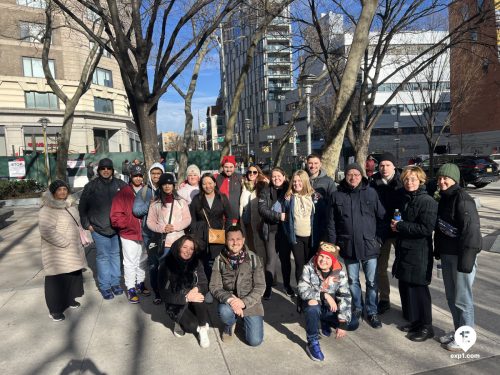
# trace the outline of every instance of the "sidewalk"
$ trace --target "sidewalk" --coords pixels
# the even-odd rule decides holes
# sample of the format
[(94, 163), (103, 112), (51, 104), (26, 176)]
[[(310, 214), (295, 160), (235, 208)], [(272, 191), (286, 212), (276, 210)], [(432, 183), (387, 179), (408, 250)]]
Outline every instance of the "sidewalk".
[[(177, 339), (172, 334), (162, 306), (153, 306), (151, 297), (142, 299), (140, 305), (130, 305), (124, 295), (105, 302), (97, 291), (91, 269), (84, 272), (85, 292), (80, 309), (66, 311), (66, 321), (57, 323), (50, 321), (45, 303), (43, 286), (44, 276), (41, 266), (40, 239), (37, 224), (38, 208), (16, 208), (12, 218), (15, 222), (0, 231), (0, 319), (1, 333), (0, 366), (2, 374), (197, 374), (300, 374), (365, 374), (462, 373), (494, 374), (500, 367), (500, 279), (498, 275), (500, 254), (481, 251), (478, 260), (478, 270), (475, 285), (476, 319), (478, 340), (466, 355), (478, 355), (479, 359), (455, 359), (434, 340), (418, 343), (411, 342), (395, 327), (403, 322), (399, 305), (399, 297), (396, 280), (392, 280), (392, 309), (382, 316), (383, 328), (376, 331), (364, 322), (343, 340), (322, 339), (321, 343), (326, 359), (321, 363), (311, 361), (305, 352), (305, 336), (303, 316), (296, 314), (293, 302), (278, 290), (273, 295), (271, 301), (265, 301), (265, 340), (260, 347), (250, 348), (236, 338), (230, 345), (221, 342), (214, 304), (211, 309), (212, 322), (210, 335), (211, 345), (209, 349), (201, 349), (192, 334)], [(442, 280), (434, 278), (431, 285), (434, 324), (437, 336), (452, 329), (452, 323), (445, 299)], [(487, 214), (488, 233), (498, 232), (500, 228), (497, 208), (500, 200), (496, 194), (495, 202), (486, 204), (486, 210), (496, 210), (496, 215)], [(88, 258), (92, 269), (95, 257), (94, 252), (90, 250)]]

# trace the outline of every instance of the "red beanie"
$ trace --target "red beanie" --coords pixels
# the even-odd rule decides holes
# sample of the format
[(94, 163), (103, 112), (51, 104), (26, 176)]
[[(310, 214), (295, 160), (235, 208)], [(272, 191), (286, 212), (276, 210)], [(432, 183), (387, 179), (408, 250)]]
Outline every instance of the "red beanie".
[(230, 163), (236, 166), (236, 159), (234, 155), (227, 155), (222, 158), (221, 166), (223, 166), (227, 163)]

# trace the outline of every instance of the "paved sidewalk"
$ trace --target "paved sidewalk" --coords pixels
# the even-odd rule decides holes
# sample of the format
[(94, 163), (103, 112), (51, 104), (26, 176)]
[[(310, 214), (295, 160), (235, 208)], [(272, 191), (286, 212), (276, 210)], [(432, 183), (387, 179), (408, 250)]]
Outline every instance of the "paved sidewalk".
[[(95, 285), (92, 271), (95, 255), (91, 250), (88, 257), (91, 268), (84, 272), (85, 292), (80, 309), (66, 311), (66, 321), (56, 323), (49, 320), (44, 298), (43, 281), (45, 277), (41, 268), (40, 239), (37, 224), (38, 208), (15, 208), (15, 215), (11, 219), (14, 223), (0, 231), (0, 368), (2, 374), (194, 374), (301, 374), (360, 374), (465, 373), (494, 374), (500, 367), (500, 283), (499, 274), (500, 254), (483, 252), (478, 257), (478, 270), (475, 286), (476, 318), (478, 341), (466, 354), (475, 355), (478, 359), (455, 359), (434, 340), (418, 343), (410, 342), (396, 327), (402, 321), (396, 280), (392, 280), (391, 293), (393, 308), (382, 316), (383, 328), (375, 331), (366, 322), (342, 340), (324, 339), (320, 342), (326, 358), (322, 363), (312, 362), (305, 352), (305, 337), (303, 316), (296, 314), (293, 302), (278, 290), (274, 293), (271, 301), (265, 301), (265, 341), (260, 347), (250, 348), (237, 339), (230, 345), (221, 342), (214, 305), (211, 310), (212, 322), (210, 335), (211, 345), (209, 349), (201, 349), (192, 334), (176, 339), (170, 331), (171, 322), (166, 318), (163, 307), (153, 305), (150, 297), (142, 299), (139, 305), (130, 305), (124, 295), (109, 301), (103, 301)], [(442, 280), (434, 278), (431, 285), (434, 325), (438, 335), (453, 328), (445, 299)], [(492, 201), (486, 204), (488, 229), (484, 235), (500, 231), (499, 199), (497, 194)]]

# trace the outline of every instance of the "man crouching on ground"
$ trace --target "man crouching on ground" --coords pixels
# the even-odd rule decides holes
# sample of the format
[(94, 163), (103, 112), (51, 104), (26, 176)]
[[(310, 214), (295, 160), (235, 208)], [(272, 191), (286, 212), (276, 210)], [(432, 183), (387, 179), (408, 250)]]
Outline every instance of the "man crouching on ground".
[(263, 266), (260, 258), (246, 248), (242, 231), (239, 226), (231, 226), (226, 232), (226, 247), (214, 261), (210, 285), (210, 292), (219, 303), (218, 308), (218, 314), (224, 326), (221, 339), (226, 343), (232, 339), (237, 318), (242, 318), (244, 325), (246, 342), (251, 346), (259, 346), (263, 340), (263, 321), (264, 311), (261, 299), (266, 288)]
[(336, 257), (338, 253), (338, 248), (332, 244), (325, 242), (321, 242), (317, 253), (304, 267), (298, 286), (299, 295), (305, 305), (304, 309), (306, 324), (307, 343), (306, 350), (311, 359), (318, 361), (323, 361), (324, 357), (319, 344), (319, 338), (318, 327), (321, 322), (321, 336), (329, 337), (332, 332), (332, 326), (336, 331), (336, 339), (345, 337), (348, 323), (351, 318), (351, 296), (346, 275)]

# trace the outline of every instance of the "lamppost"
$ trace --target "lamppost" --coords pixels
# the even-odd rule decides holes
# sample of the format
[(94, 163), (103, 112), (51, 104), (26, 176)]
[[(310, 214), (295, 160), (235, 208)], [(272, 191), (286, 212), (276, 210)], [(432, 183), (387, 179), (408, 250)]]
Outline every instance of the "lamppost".
[(399, 165), (399, 150), (400, 142), (399, 133), (400, 135), (399, 126), (399, 119), (400, 109), (398, 104), (395, 108), (391, 108), (391, 114), (392, 114), (396, 116), (396, 121), (394, 121), (394, 127), (396, 138), (394, 139), (396, 147), (396, 161)]
[(270, 144), (270, 169), (272, 169), (273, 165), (273, 142), (275, 139), (275, 135), (271, 134), (269, 135), (267, 135), (267, 139)]
[(249, 168), (250, 164), (250, 145), (251, 127), (251, 120), (247, 118), (244, 121), (246, 127), (247, 133), (247, 165)]
[(47, 124), (51, 121), (47, 118), (43, 117), (38, 120), (42, 127), (43, 138), (44, 146), (44, 151), (45, 169), (47, 177), (48, 183), (49, 186), (51, 182), (50, 167), (47, 150), (47, 139), (46, 134)]
[(312, 152), (312, 145), (311, 122), (311, 108), (310, 99), (311, 91), (312, 87), (316, 80), (316, 76), (312, 74), (306, 74), (299, 77), (298, 81), (302, 86), (304, 90), (306, 97), (306, 113), (307, 135), (307, 153), (309, 156)]

